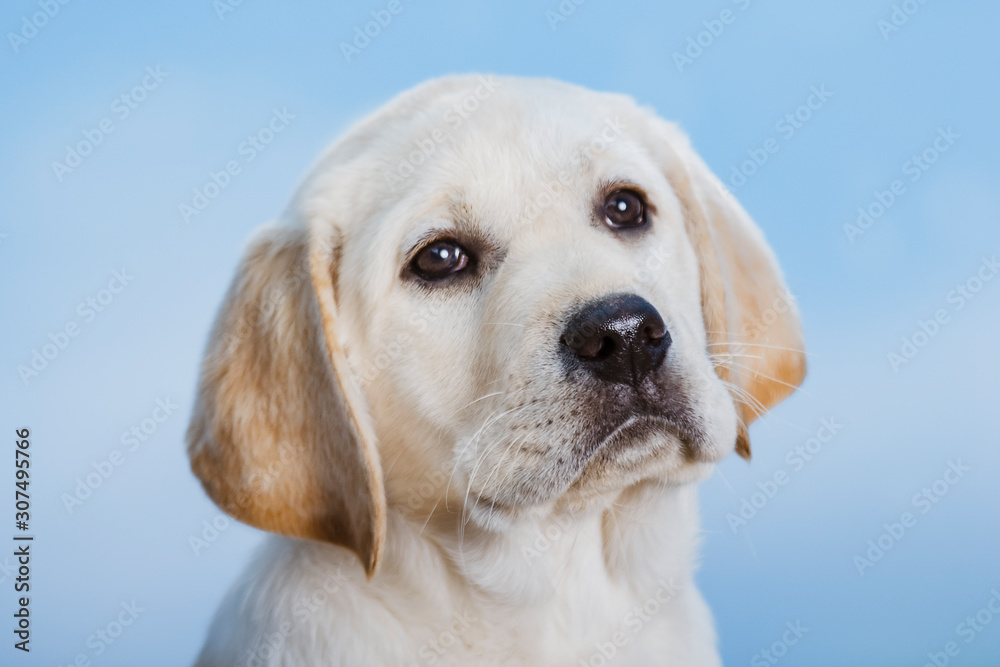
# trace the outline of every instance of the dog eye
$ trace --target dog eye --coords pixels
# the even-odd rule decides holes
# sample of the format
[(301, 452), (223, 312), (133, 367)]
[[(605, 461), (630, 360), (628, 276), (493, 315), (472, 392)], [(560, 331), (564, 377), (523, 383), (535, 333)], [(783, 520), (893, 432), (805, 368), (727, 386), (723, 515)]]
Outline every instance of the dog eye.
[(470, 260), (470, 256), (464, 248), (454, 241), (448, 240), (439, 240), (428, 245), (419, 251), (411, 262), (410, 266), (413, 273), (428, 281), (439, 281), (466, 268)]
[(614, 191), (606, 198), (604, 206), (605, 222), (612, 229), (635, 228), (643, 226), (646, 221), (645, 203), (640, 195), (634, 191), (622, 189)]

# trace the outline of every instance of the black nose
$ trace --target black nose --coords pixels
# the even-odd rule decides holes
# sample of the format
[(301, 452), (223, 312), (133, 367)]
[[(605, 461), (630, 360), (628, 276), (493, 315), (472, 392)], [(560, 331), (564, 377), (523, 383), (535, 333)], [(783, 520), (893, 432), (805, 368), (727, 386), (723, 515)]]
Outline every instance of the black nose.
[(588, 304), (570, 319), (561, 340), (576, 359), (580, 361), (594, 376), (608, 382), (638, 386), (644, 378), (661, 365), (671, 342), (671, 338), (660, 315), (651, 304), (637, 295), (625, 294), (610, 296)]

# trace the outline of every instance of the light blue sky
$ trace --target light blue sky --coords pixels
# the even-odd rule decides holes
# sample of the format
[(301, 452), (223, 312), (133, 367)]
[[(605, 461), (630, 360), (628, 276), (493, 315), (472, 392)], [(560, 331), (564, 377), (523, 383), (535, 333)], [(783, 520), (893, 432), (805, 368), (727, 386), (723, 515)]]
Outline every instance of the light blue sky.
[[(821, 666), (921, 665), (951, 640), (962, 650), (951, 665), (984, 665), (1000, 656), (1000, 617), (966, 642), (959, 624), (983, 607), (1000, 584), (1000, 441), (997, 428), (1000, 279), (985, 282), (970, 301), (948, 293), (975, 276), (984, 258), (1000, 254), (998, 6), (988, 2), (901, 2), (918, 10), (885, 38), (878, 21), (891, 20), (893, 2), (616, 2), (587, 0), (553, 29), (545, 11), (558, 12), (558, 2), (456, 2), (441, 6), (405, 0), (390, 24), (348, 63), (339, 46), (389, 1), (283, 3), (247, 0), (220, 19), (210, 0), (172, 3), (69, 2), (23, 43), (8, 37), (40, 10), (38, 3), (15, 0), (0, 9), (0, 123), (4, 137), (0, 168), (0, 310), (3, 314), (0, 425), (8, 435), (25, 424), (33, 430), (33, 645), (28, 659), (11, 649), (12, 581), (0, 568), (0, 664), (66, 665), (82, 652), (97, 665), (179, 665), (191, 661), (221, 595), (246, 561), (260, 534), (234, 524), (196, 556), (187, 539), (218, 514), (188, 471), (182, 443), (200, 356), (210, 323), (249, 232), (278, 214), (310, 163), (347, 125), (402, 90), (437, 74), (471, 71), (556, 77), (598, 89), (628, 93), (686, 128), (703, 157), (724, 178), (770, 139), (776, 151), (735, 193), (766, 232), (801, 303), (811, 370), (804, 389), (753, 429), (755, 461), (728, 460), (702, 490), (705, 535), (700, 583), (716, 615), (726, 664), (749, 664), (796, 620), (809, 630), (778, 664)], [(239, 160), (242, 172), (188, 225), (177, 209), (230, 160)], [(124, 450), (122, 464), (70, 515), (60, 499), (115, 449)], [(908, 510), (917, 520), (881, 559), (860, 575), (853, 560)], [(80, 330), (38, 376), (22, 383), (17, 370), (72, 320)], [(909, 362), (894, 371), (886, 357), (940, 309), (948, 319)], [(788, 480), (746, 525), (732, 531), (726, 517), (781, 470)], [(844, 228), (898, 179), (906, 189), (866, 232), (849, 242)], [(144, 611), (101, 656), (87, 638), (134, 600)], [(103, 122), (113, 130), (61, 181), (51, 165)], [(121, 444), (121, 434), (153, 415), (158, 398), (179, 406), (134, 452)], [(276, 107), (295, 117), (251, 162), (240, 143), (267, 123)], [(969, 469), (925, 515), (913, 499), (958, 460)], [(673, 57), (725, 10), (729, 24), (680, 72)], [(802, 467), (786, 454), (815, 436), (824, 418), (843, 425)], [(791, 136), (779, 121), (808, 101), (814, 86), (833, 93)], [(914, 182), (911, 161), (950, 128), (957, 137)], [(146, 77), (147, 88), (125, 117), (121, 100)], [(116, 294), (101, 293), (122, 269), (133, 278)], [(92, 319), (78, 303), (112, 298)], [(9, 461), (0, 477), (13, 484)]]

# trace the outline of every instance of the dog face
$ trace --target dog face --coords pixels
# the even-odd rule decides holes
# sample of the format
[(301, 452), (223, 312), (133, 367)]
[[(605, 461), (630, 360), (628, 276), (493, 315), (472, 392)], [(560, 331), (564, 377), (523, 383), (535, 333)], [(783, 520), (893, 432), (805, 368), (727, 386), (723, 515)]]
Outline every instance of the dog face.
[(224, 307), (206, 357), (198, 408), (188, 438), (194, 467), (212, 497), (236, 517), (270, 530), (331, 541), (353, 548), (372, 573), (384, 535), (386, 505), (425, 514), (439, 506), (460, 507), (489, 529), (557, 504), (598, 502), (645, 478), (676, 484), (698, 479), (734, 448), (749, 456), (746, 425), (801, 381), (804, 370), (798, 321), (773, 257), (756, 227), (699, 160), (677, 130), (626, 99), (546, 81), (463, 77), (433, 82), (405, 94), (354, 129), (320, 161), (298, 195), (284, 226), (267, 232), (251, 249)]
[[(376, 428), (395, 423), (396, 432), (381, 434), (383, 462), (389, 462), (388, 443), (402, 443), (401, 460), (386, 471), (389, 492), (420, 482), (394, 470), (421, 471), (428, 481), (451, 477), (450, 490), (468, 494), (469, 509), (486, 508), (500, 516), (551, 502), (572, 488), (575, 495), (619, 489), (643, 477), (689, 478), (733, 450), (736, 439), (736, 410), (710, 361), (701, 309), (697, 258), (686, 233), (682, 206), (665, 176), (631, 130), (639, 120), (613, 104), (566, 100), (563, 88), (507, 92), (502, 85), (401, 184), (392, 179), (381, 196), (381, 212), (367, 214), (344, 238), (338, 302), (351, 325), (344, 339), (364, 342), (350, 354), (363, 381)], [(393, 166), (435, 129), (422, 119), (402, 127), (402, 149), (387, 160)], [(441, 118), (461, 97), (446, 96), (428, 115)], [(406, 442), (429, 442), (432, 452), (410, 452)], [(539, 114), (539, 106), (560, 112)], [(424, 499), (433, 505), (438, 492)]]

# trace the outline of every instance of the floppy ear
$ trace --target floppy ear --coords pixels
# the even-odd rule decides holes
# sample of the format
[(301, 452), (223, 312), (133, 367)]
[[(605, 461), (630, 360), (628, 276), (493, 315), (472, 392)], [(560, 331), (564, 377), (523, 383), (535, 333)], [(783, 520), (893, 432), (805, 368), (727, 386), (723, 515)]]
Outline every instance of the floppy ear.
[(336, 312), (334, 285), (337, 254), (332, 245), (311, 240), (307, 229), (268, 228), (251, 243), (218, 316), (202, 366), (197, 402), (187, 436), (192, 468), (210, 497), (233, 517), (259, 528), (287, 535), (325, 541), (347, 547), (357, 553), (369, 577), (376, 571), (385, 537), (386, 514), (382, 475), (373, 429), (361, 391), (350, 372), (335, 330)]
[(727, 383), (741, 420), (735, 450), (746, 460), (751, 453), (747, 428), (752, 421), (790, 394), (803, 381), (806, 366), (801, 326), (795, 302), (788, 290), (774, 254), (757, 226), (731, 194), (694, 151), (685, 135), (672, 125), (656, 118), (656, 123), (667, 140), (666, 173), (685, 210), (685, 225), (699, 259), (703, 313), (710, 353), (717, 359), (716, 374)]

